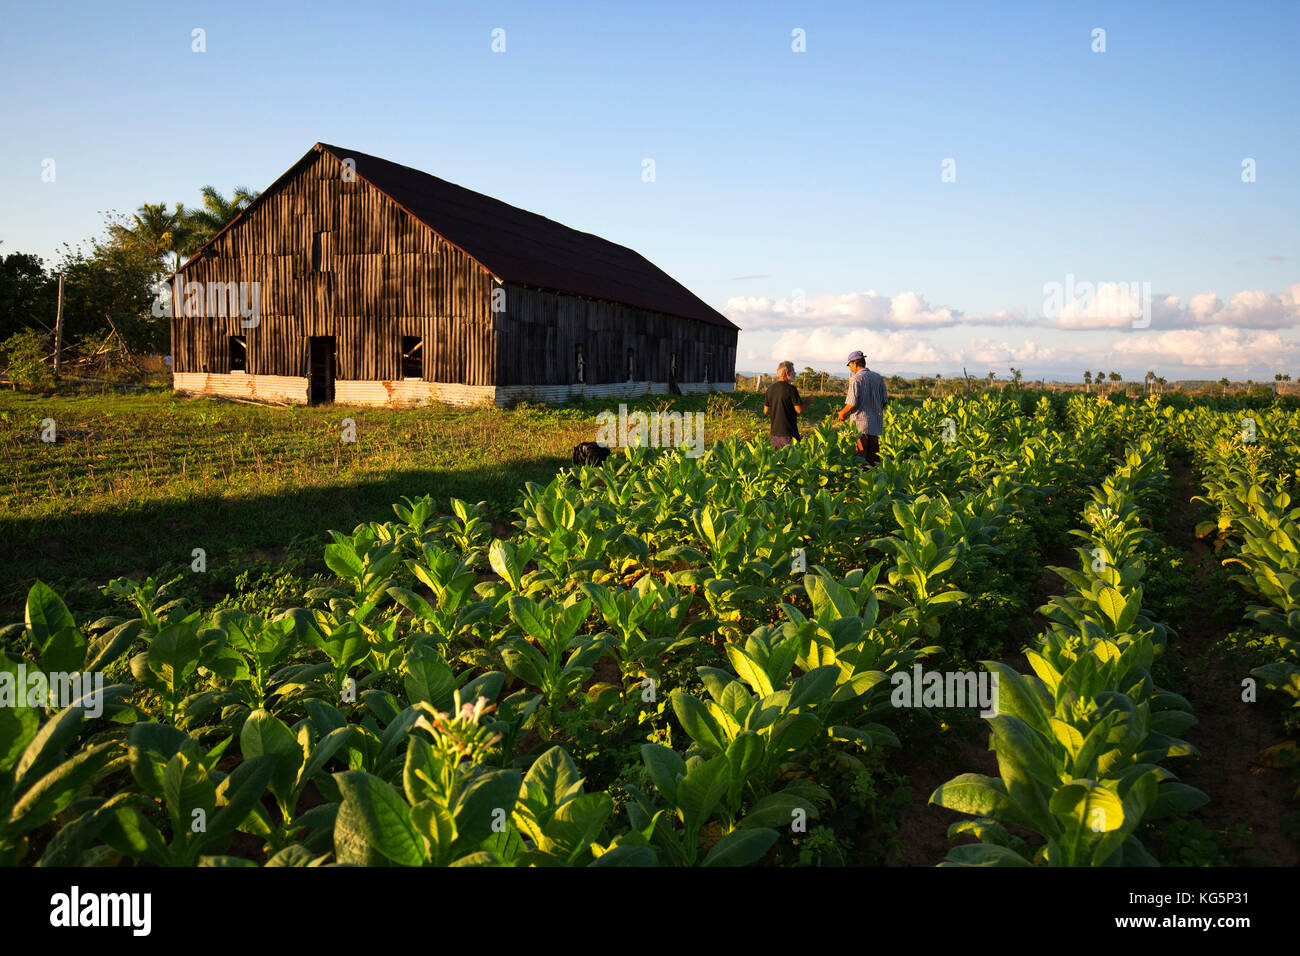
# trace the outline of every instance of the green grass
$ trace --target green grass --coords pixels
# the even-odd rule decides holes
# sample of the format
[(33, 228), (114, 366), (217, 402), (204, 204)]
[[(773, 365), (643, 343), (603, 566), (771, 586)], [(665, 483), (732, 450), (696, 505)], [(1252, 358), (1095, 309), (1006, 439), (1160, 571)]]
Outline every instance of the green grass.
[[(443, 509), (451, 497), (486, 502), (495, 520), (507, 522), (526, 481), (545, 482), (570, 462), (573, 445), (596, 438), (596, 415), (618, 401), (591, 402), (573, 406), (459, 410), (438, 406), (410, 410), (346, 407), (269, 407), (211, 399), (180, 398), (164, 387), (121, 395), (0, 393), (0, 605), (12, 618), (33, 580), (89, 594), (115, 576), (145, 577), (161, 568), (188, 568), (194, 548), (204, 548), (210, 570), (229, 583), (241, 568), (318, 567), (329, 529), (351, 531), (358, 523), (392, 518), (391, 505), (403, 496), (431, 495)], [(706, 411), (706, 443), (737, 434), (765, 434), (760, 395), (739, 392), (736, 396), (652, 397), (628, 402), (630, 409)], [(50, 417), (67, 439), (51, 444), (39, 441), (40, 422)], [(819, 399), (811, 419), (823, 418), (838, 401)], [(356, 421), (355, 443), (342, 441), (344, 418)]]

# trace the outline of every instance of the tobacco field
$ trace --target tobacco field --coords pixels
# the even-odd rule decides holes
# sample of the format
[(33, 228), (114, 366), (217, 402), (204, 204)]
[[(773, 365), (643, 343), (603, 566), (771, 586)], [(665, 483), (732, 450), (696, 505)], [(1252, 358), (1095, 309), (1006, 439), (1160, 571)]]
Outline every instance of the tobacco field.
[[(528, 482), (504, 537), (480, 502), (404, 497), (388, 519), (335, 530), (321, 545), (329, 572), (298, 592), (196, 609), (169, 576), (116, 578), (107, 589), (116, 613), (80, 621), (44, 582), (29, 588), (24, 619), (0, 630), (0, 668), (16, 698), (0, 708), (0, 864), (31, 866), (787, 866), (897, 863), (900, 818), (930, 821), (947, 847), (914, 864), (958, 866), (1151, 866), (1183, 863), (1167, 839), (1215, 807), (1215, 788), (1183, 780), (1202, 758), (1197, 711), (1178, 685), (1181, 633), (1170, 617), (1189, 616), (1188, 580), (1170, 576), (1170, 542), (1176, 533), (1209, 549), (1224, 587), (1192, 599), (1223, 603), (1253, 648), (1221, 688), (1227, 707), (1263, 707), (1276, 741), (1267, 759), (1294, 778), (1300, 679), (1300, 411), (1277, 404), (1256, 409), (987, 393), (977, 399), (937, 398), (890, 411), (878, 467), (856, 465), (849, 432), (823, 422), (791, 448), (728, 436), (694, 459), (672, 449), (621, 449), (600, 467), (564, 468), (548, 483)], [(997, 714), (896, 707), (893, 676), (918, 669), (996, 674)], [(966, 730), (973, 762), (911, 797), (907, 759)], [(26, 699), (21, 674), (103, 674), (103, 693), (58, 707)], [(1201, 511), (1194, 517), (1170, 506), (1183, 468), (1195, 483)]]

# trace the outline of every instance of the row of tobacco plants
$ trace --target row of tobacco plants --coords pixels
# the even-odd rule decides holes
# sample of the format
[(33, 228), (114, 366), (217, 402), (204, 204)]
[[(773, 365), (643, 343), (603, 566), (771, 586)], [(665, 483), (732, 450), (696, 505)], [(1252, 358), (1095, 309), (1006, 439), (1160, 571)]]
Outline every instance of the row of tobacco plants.
[[(1036, 556), (1085, 507), (1107, 570), (1068, 578), (1080, 593), (1059, 600), (1060, 623), (1118, 648), (1116, 660), (1065, 640), (1041, 658), (1062, 675), (1070, 653), (1093, 661), (1087, 682), (1061, 696), (1042, 726), (1067, 751), (1088, 721), (1108, 723), (1104, 740), (1145, 727), (1148, 751), (1178, 731), (1182, 712), (1170, 695), (1119, 679), (1140, 672), (1165, 633), (1141, 614), (1139, 516), (1146, 481), (1163, 468), (1151, 447), (1138, 444), (1105, 482), (1123, 445), (1122, 427), (1082, 397), (1027, 406), (992, 394), (977, 401), (940, 400), (892, 413), (881, 466), (864, 471), (852, 460), (848, 434), (825, 424), (785, 450), (728, 439), (694, 460), (672, 450), (634, 449), (524, 490), (509, 537), (495, 538), (483, 506), (404, 499), (391, 519), (333, 533), (324, 555), (332, 577), (278, 605), (197, 610), (172, 597), (174, 582), (114, 580), (120, 615), (79, 623), (49, 587), (32, 587), (24, 621), (0, 631), (0, 690), (50, 685), (75, 672), (104, 682), (79, 701), (19, 693), (0, 705), (0, 862), (49, 865), (745, 865), (795, 862), (817, 822), (844, 820), (845, 804), (873, 798), (841, 786), (898, 743), (903, 719), (891, 703), (891, 677), (921, 661), (937, 667), (1007, 621), (996, 599), (1037, 567)], [(986, 818), (969, 830), (985, 842), (1043, 863), (1116, 862), (1085, 836), (1056, 851), (1032, 853)], [(1046, 796), (1048, 808), (1093, 800), (1093, 796)], [(1116, 693), (1128, 693), (1136, 713), (1120, 715)], [(1018, 686), (1007, 676), (1000, 696), (1011, 707)], [(1158, 772), (1156, 803), (1175, 792)], [(1097, 414), (1096, 427), (1073, 427), (1074, 417)]]
[(931, 802), (972, 816), (951, 825), (950, 837), (972, 836), (977, 841), (952, 847), (946, 865), (1157, 865), (1138, 837), (1139, 826), (1203, 806), (1208, 797), (1180, 781), (1164, 763), (1197, 754), (1180, 736), (1196, 722), (1186, 699), (1155, 684), (1149, 669), (1170, 638), (1171, 629), (1150, 617), (1144, 608), (1142, 582), (1153, 542), (1148, 516), (1168, 480), (1163, 453), (1147, 438), (1129, 446), (1119, 467), (1094, 488), (1083, 511), (1084, 527), (1071, 532), (1085, 543), (1077, 549), (1081, 569), (1051, 568), (1070, 588), (1041, 609), (1051, 624), (1025, 652), (1033, 674), (1021, 674), (1003, 662), (984, 662), (998, 680), (998, 714), (987, 717), (999, 771), (997, 778), (967, 772), (939, 787)]
[(1300, 414), (1274, 409), (1220, 415), (1208, 422), (1185, 415), (1172, 419), (1171, 425), (1181, 445), (1189, 450), (1199, 470), (1205, 494), (1198, 499), (1213, 509), (1214, 517), (1196, 529), (1199, 536), (1212, 539), (1232, 577), (1249, 598), (1243, 615), (1256, 636), (1256, 655), (1264, 659), (1249, 674), (1287, 706), (1283, 723), (1289, 737), (1258, 756), (1262, 763), (1289, 768), (1300, 779), (1300, 754), (1295, 735), (1300, 726), (1300, 508), (1292, 504), (1300, 479)]

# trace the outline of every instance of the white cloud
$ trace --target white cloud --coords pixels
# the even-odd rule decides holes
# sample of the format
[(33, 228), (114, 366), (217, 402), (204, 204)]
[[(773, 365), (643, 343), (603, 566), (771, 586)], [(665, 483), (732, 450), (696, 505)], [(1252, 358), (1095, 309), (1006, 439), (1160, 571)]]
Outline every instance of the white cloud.
[(1072, 330), (1118, 328), (1132, 328), (1136, 322), (1145, 322), (1154, 306), (1149, 284), (1108, 282), (1095, 285), (1089, 282), (1081, 282), (1077, 294), (1072, 282), (1064, 287), (1059, 283), (1051, 283), (1052, 291), (1045, 285), (1044, 314), (1059, 328)]
[(937, 328), (976, 324), (1013, 324), (1023, 321), (1023, 315), (1013, 311), (1004, 311), (988, 316), (976, 317), (945, 307), (934, 307), (919, 293), (909, 291), (890, 297), (871, 291), (799, 299), (795, 294), (788, 298), (772, 299), (764, 297), (731, 297), (722, 311), (745, 331), (790, 328), (796, 326), (831, 327), (865, 327), (887, 329)]
[(1191, 296), (1184, 306), (1178, 296), (1151, 292), (1149, 283), (1077, 282), (1070, 276), (1070, 282), (1044, 284), (1043, 318), (1027, 316), (1022, 309), (1008, 309), (978, 315), (945, 306), (934, 306), (921, 294), (910, 290), (891, 297), (871, 291), (800, 298), (732, 297), (722, 311), (746, 332), (803, 328), (832, 328), (888, 330), (926, 330), (970, 326), (1033, 327), (1075, 332), (1103, 330), (1180, 329), (1216, 325), (1242, 328), (1277, 329), (1300, 327), (1300, 283), (1276, 293), (1245, 289), (1232, 295), (1226, 304), (1213, 290)]
[(868, 329), (817, 328), (786, 331), (776, 338), (769, 353), (772, 363), (788, 359), (798, 366), (839, 367), (848, 353), (861, 348), (871, 367), (890, 373), (897, 371), (954, 373), (964, 367), (978, 377), (991, 368), (1001, 374), (1011, 365), (1023, 369), (1029, 378), (1080, 379), (1082, 368), (1116, 368), (1127, 376), (1140, 375), (1149, 367), (1172, 380), (1180, 378), (1204, 379), (1221, 377), (1269, 379), (1275, 371), (1300, 367), (1300, 339), (1271, 330), (1224, 328), (1195, 328), (1115, 334), (1089, 345), (1065, 346), (1041, 342), (1037, 337), (1020, 341), (983, 338), (941, 344), (911, 332), (880, 332)]
[(970, 340), (966, 346), (957, 348), (950, 353), (954, 363), (989, 364), (1002, 365), (1014, 362), (1023, 363), (1047, 363), (1055, 361), (1063, 350), (1051, 347), (1040, 347), (1036, 340), (1027, 340), (1018, 346), (1005, 341), (995, 343), (988, 339)]
[[(1200, 323), (1204, 323), (1209, 321), (1222, 310), (1223, 304), (1216, 294), (1211, 292), (1195, 295), (1189, 299), (1187, 311), (1193, 320)], [(1178, 299), (1173, 296), (1173, 304), (1176, 310), (1178, 303)]]
[(1175, 295), (1150, 295), (1149, 310), (1145, 301), (1148, 293), (1135, 283), (1103, 283), (1078, 295), (1068, 298), (1054, 311), (1046, 298), (1045, 309), (1052, 321), (1046, 326), (1073, 331), (1128, 328), (1181, 329), (1209, 326), (1264, 329), (1282, 329), (1300, 326), (1300, 284), (1293, 285), (1276, 294), (1258, 290), (1243, 290), (1234, 294), (1227, 304), (1213, 291), (1196, 294), (1190, 297), (1185, 307)]
[(942, 361), (945, 356), (928, 341), (905, 333), (896, 332), (886, 334), (866, 329), (853, 329), (845, 331), (827, 328), (808, 330), (788, 330), (778, 338), (772, 347), (771, 356), (775, 361), (789, 360), (798, 363), (826, 363), (843, 364), (848, 354), (856, 350), (863, 351), (869, 363), (904, 365), (909, 363), (931, 365)]
[(1300, 341), (1273, 332), (1233, 328), (1171, 330), (1152, 336), (1127, 336), (1116, 338), (1107, 354), (1129, 364), (1155, 365), (1159, 364), (1179, 366), (1191, 369), (1214, 369), (1265, 370), (1282, 366), (1294, 366), (1300, 359)]
[(1291, 286), (1278, 295), (1260, 291), (1241, 291), (1232, 296), (1226, 308), (1215, 315), (1204, 318), (1202, 322), (1228, 325), (1240, 328), (1275, 329), (1295, 327), (1300, 321), (1300, 283)]
[[(1245, 289), (1225, 298), (1210, 289), (1182, 301), (1177, 295), (1151, 294), (1142, 284), (1106, 283), (1090, 287), (1075, 282), (1051, 319), (1028, 318), (1021, 309), (977, 316), (947, 307), (935, 307), (916, 291), (887, 296), (871, 291), (798, 299), (732, 298), (725, 311), (742, 328), (741, 343), (750, 364), (784, 361), (830, 369), (841, 367), (847, 353), (861, 348), (871, 366), (883, 371), (959, 373), (964, 366), (974, 374), (1022, 367), (1028, 377), (1079, 380), (1082, 368), (1114, 368), (1128, 376), (1153, 368), (1170, 379), (1221, 377), (1271, 379), (1274, 372), (1300, 367), (1300, 335), (1285, 330), (1300, 329), (1300, 283), (1276, 293)], [(987, 330), (980, 327), (1001, 326), (1009, 337)], [(1151, 321), (1134, 323), (1134, 312)], [(961, 336), (963, 328), (976, 333), (976, 337)]]

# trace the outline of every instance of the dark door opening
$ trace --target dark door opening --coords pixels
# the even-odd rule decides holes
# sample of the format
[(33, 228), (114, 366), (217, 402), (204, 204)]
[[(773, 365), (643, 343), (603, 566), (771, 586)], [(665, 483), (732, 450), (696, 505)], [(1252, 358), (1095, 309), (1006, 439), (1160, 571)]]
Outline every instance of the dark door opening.
[(309, 377), (308, 400), (311, 405), (333, 402), (334, 398), (335, 366), (335, 345), (333, 337), (314, 336), (309, 338)]

